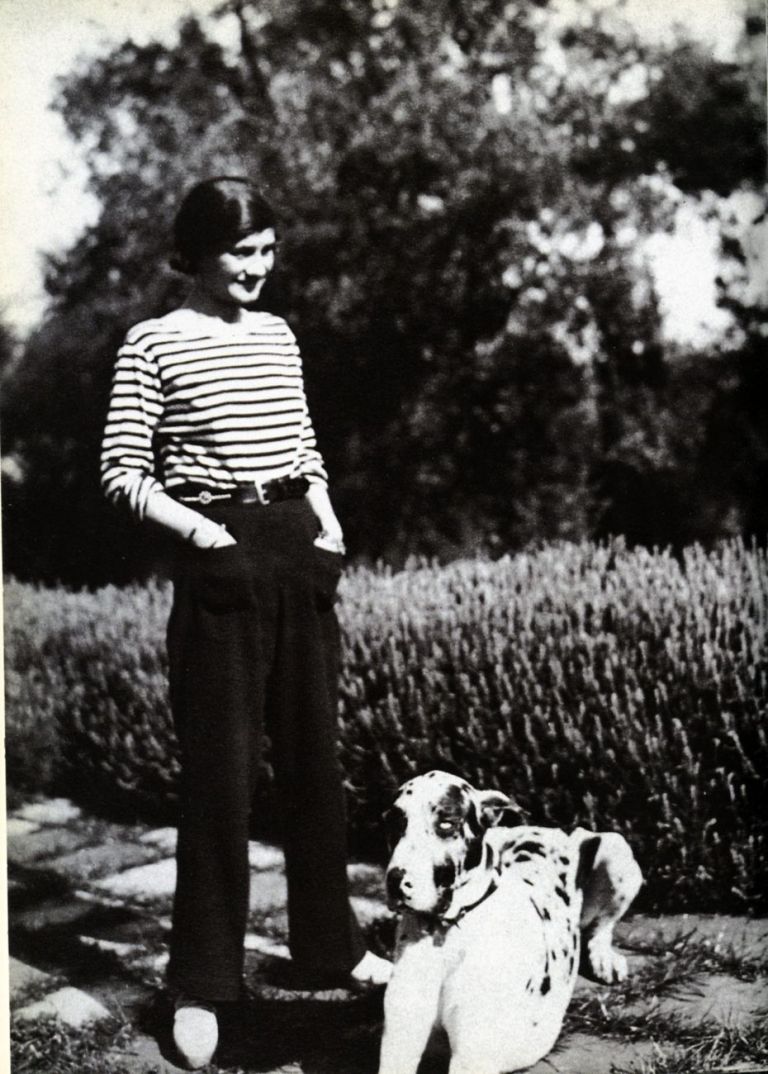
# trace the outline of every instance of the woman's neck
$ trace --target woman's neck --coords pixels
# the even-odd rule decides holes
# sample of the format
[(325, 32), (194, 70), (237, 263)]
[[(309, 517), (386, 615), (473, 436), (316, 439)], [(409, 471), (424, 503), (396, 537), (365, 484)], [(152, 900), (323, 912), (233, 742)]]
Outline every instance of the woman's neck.
[(224, 303), (198, 288), (194, 285), (182, 307), (211, 318), (214, 318), (229, 324), (238, 324), (244, 321), (248, 316), (249, 312), (248, 308), (234, 303)]

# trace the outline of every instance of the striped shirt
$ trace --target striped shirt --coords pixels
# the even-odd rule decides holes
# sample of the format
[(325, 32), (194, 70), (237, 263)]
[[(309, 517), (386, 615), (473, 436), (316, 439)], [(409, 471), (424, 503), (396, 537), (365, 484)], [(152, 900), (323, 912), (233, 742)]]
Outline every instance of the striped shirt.
[(304, 476), (312, 483), (327, 485), (326, 469), (316, 443), (305, 395), (301, 360), (295, 337), (284, 320), (267, 312), (249, 312), (239, 324), (224, 324), (187, 308), (133, 326), (118, 353), (101, 455), (102, 486), (109, 500), (127, 503), (135, 514), (143, 518), (149, 497), (188, 482), (222, 491), (284, 476)]

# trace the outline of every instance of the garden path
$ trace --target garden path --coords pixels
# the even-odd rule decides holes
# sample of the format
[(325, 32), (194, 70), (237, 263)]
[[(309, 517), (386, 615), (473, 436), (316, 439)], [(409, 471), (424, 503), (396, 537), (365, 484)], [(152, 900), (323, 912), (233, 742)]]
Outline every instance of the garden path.
[[(15, 1025), (53, 1016), (76, 1032), (94, 1021), (116, 1026), (95, 1069), (108, 1074), (173, 1074), (175, 1067), (162, 991), (175, 874), (173, 829), (113, 823), (87, 815), (66, 799), (31, 802), (10, 814), (7, 827), (9, 871), (11, 1008)], [(642, 987), (613, 989), (580, 980), (569, 1021), (557, 1050), (534, 1068), (534, 1074), (610, 1074), (614, 1071), (638, 1071), (673, 1050), (681, 1035), (698, 1027), (749, 1027), (768, 1011), (768, 922), (742, 918), (679, 916), (660, 918), (634, 917), (621, 927), (621, 937)], [(279, 983), (287, 961), (284, 870), (281, 851), (263, 843), (251, 843), (250, 859), (253, 878), (246, 961), (247, 1002), (222, 1015), (222, 1044), (211, 1071), (271, 1074), (363, 1074), (374, 1071), (381, 1024), (381, 993), (297, 992)], [(349, 866), (353, 902), (374, 948), (384, 952), (392, 940), (392, 921), (381, 899), (381, 870), (358, 862)], [(435, 1074), (445, 1071), (445, 1059), (438, 1055), (423, 1066)], [(731, 1067), (742, 1072), (768, 1071), (768, 1065), (753, 1062)], [(34, 1070), (59, 1074), (55, 1054)]]

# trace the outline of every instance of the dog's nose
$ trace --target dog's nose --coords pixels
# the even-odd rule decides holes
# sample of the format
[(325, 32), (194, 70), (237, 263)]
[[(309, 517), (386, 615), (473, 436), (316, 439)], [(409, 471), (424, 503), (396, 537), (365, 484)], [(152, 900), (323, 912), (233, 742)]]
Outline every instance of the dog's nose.
[(396, 903), (402, 895), (406, 893), (406, 889), (410, 888), (410, 882), (405, 879), (405, 871), (401, 868), (393, 868), (387, 873), (386, 882), (387, 892), (388, 898), (391, 903)]

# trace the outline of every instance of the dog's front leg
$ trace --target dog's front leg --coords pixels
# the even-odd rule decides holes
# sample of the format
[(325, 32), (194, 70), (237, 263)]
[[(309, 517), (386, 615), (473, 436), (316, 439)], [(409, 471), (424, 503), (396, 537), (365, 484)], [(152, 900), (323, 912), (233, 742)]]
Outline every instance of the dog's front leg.
[(435, 946), (432, 936), (424, 936), (414, 942), (404, 944), (399, 951), (384, 999), (385, 1022), (381, 1048), (379, 1074), (415, 1074), (438, 1015), (443, 971), (442, 962), (442, 948)]

